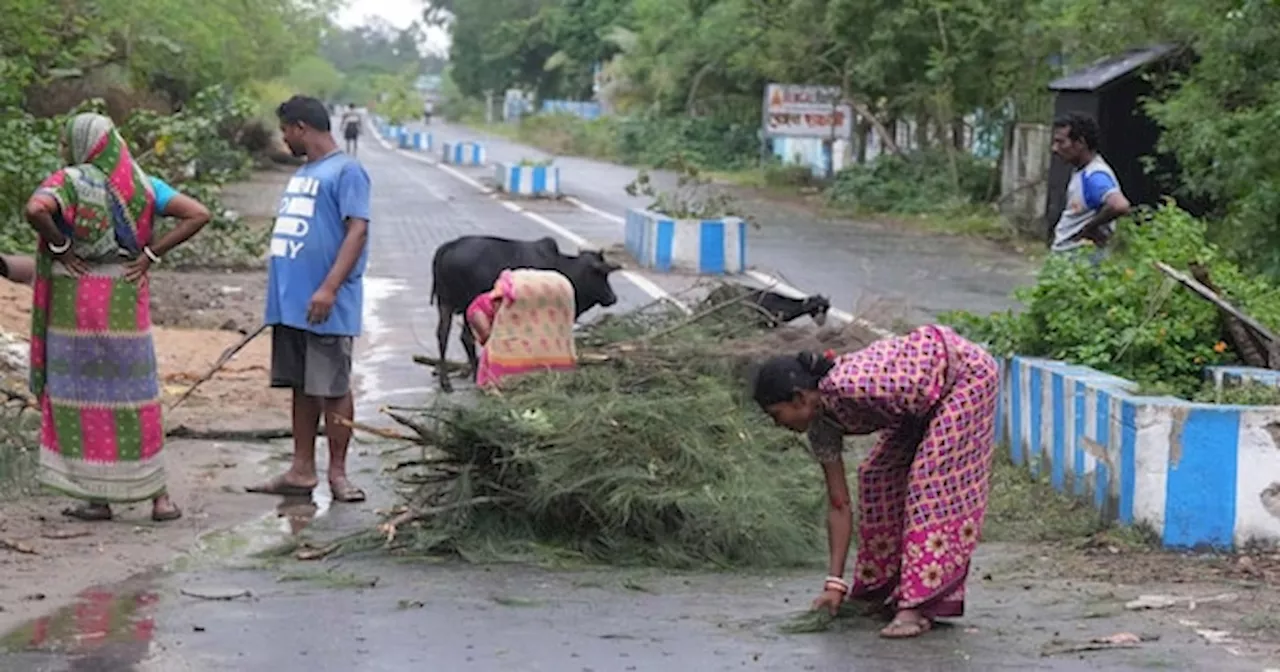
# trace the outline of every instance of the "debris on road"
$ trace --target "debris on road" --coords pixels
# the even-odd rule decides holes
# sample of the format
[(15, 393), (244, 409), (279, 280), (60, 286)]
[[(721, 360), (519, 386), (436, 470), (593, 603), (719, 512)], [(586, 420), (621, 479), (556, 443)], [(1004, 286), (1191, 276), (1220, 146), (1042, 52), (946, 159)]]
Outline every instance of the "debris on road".
[(1057, 639), (1051, 641), (1040, 651), (1043, 657), (1085, 652), (1137, 648), (1144, 642), (1159, 641), (1159, 636), (1121, 632), (1109, 636), (1095, 638), (1085, 641), (1076, 641)]
[(761, 329), (758, 311), (741, 294), (723, 302), (702, 301), (689, 316), (657, 303), (625, 315), (609, 315), (579, 330), (579, 366), (575, 371), (527, 376), (502, 391), (462, 405), (439, 404), (416, 412), (388, 412), (422, 447), (420, 458), (393, 471), (398, 481), (412, 488), (405, 510), (378, 526), (377, 540), (391, 548), (416, 553), (472, 554), (552, 549), (593, 560), (651, 563), (668, 566), (779, 566), (807, 562), (820, 553), (823, 500), (801, 437), (773, 426), (746, 395), (751, 364), (769, 355), (806, 350), (855, 350), (877, 339), (861, 327)]
[(1198, 604), (1218, 602), (1230, 602), (1238, 599), (1238, 595), (1234, 593), (1223, 593), (1218, 595), (1202, 598), (1169, 596), (1171, 595), (1142, 595), (1124, 605), (1127, 610), (1144, 610), (1163, 609), (1175, 606), (1179, 604), (1186, 604), (1189, 610), (1194, 610)]
[(213, 601), (230, 601), (242, 598), (248, 598), (252, 596), (250, 591), (242, 588), (222, 587), (186, 587), (179, 590), (181, 595), (198, 599)]

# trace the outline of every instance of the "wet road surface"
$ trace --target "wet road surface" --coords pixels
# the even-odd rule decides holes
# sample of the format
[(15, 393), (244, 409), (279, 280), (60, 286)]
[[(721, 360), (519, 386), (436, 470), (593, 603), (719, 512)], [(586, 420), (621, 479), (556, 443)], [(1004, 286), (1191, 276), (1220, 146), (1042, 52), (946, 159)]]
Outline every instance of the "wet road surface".
[[(876, 622), (855, 618), (824, 634), (783, 635), (777, 627), (809, 604), (818, 570), (764, 577), (601, 570), (552, 572), (520, 565), (465, 566), (369, 559), (269, 565), (246, 556), (295, 532), (310, 515), (322, 514), (311, 528), (324, 537), (369, 526), (391, 498), (390, 487), (370, 487), (371, 500), (363, 505), (328, 507), (324, 490), (317, 491), (318, 503), (288, 502), (239, 528), (211, 535), (165, 573), (83, 592), (80, 601), (5, 635), (0, 670), (18, 672), (96, 671), (101, 672), (437, 670), (594, 672), (642, 670), (834, 670), (868, 672), (949, 670), (1259, 670), (1259, 665), (1228, 656), (1184, 627), (1120, 609), (1110, 587), (1002, 581), (1003, 566), (1029, 561), (1015, 550), (983, 545), (972, 576), (969, 617), (916, 642), (885, 642), (875, 636)], [(435, 167), (366, 143), (361, 155), (376, 185), (365, 337), (358, 346), (359, 418), (371, 422), (382, 404), (419, 403), (434, 390), (428, 369), (408, 363), (412, 353), (434, 353), (435, 311), (427, 304), (431, 255), (437, 245), (458, 235), (481, 232), (530, 239), (549, 235), (546, 227)], [(1133, 650), (1041, 657), (1042, 648), (1054, 639), (1083, 640), (1119, 632), (1159, 635), (1160, 640)], [(523, 207), (594, 241), (620, 227), (569, 204), (530, 204)], [(621, 311), (650, 301), (653, 293), (634, 283), (616, 282)], [(378, 469), (377, 444), (354, 445), (353, 473)], [(657, 277), (650, 280), (666, 291), (678, 291), (687, 278)], [(952, 298), (976, 293), (953, 282)], [(780, 233), (778, 249), (801, 244)], [(976, 295), (994, 295), (997, 290), (983, 286)], [(837, 258), (828, 250), (813, 256)], [(466, 173), (480, 179), (487, 170)]]
[[(809, 293), (821, 293), (832, 297), (834, 306), (856, 314), (884, 311), (884, 302), (892, 303), (908, 322), (927, 321), (943, 311), (963, 309), (981, 313), (1004, 310), (1015, 305), (1011, 290), (1032, 281), (1038, 265), (983, 241), (927, 234), (905, 227), (814, 216), (793, 207), (753, 199), (738, 203), (758, 226), (749, 231), (748, 264)], [(646, 207), (651, 198), (627, 196), (623, 188), (636, 177), (637, 169), (579, 157), (554, 157), (560, 169), (564, 193), (607, 215), (621, 218), (628, 207)], [(437, 143), (482, 137), (490, 162), (548, 158), (550, 154), (492, 135), (435, 121), (429, 128)], [(652, 171), (653, 182), (661, 189), (673, 188), (677, 176), (665, 171)], [(601, 236), (613, 234), (612, 244), (622, 243), (621, 219), (607, 220), (597, 213), (596, 217), (612, 225)]]
[[(1169, 670), (1260, 671), (1260, 666), (1206, 644), (1189, 629), (1115, 607), (1122, 599), (1109, 586), (1056, 582), (1027, 587), (1002, 575), (1007, 563), (1032, 561), (1007, 546), (985, 545), (976, 559), (969, 616), (916, 641), (883, 641), (876, 636), (877, 620), (852, 617), (819, 634), (784, 634), (778, 627), (792, 620), (813, 596), (813, 572), (766, 576), (661, 573), (648, 571), (550, 571), (518, 565), (472, 566), (397, 563), (383, 560), (294, 563), (270, 569), (204, 570), (87, 591), (82, 602), (4, 637), (6, 648), (29, 651), (0, 659), (0, 668), (17, 672), (53, 672), (62, 670), (231, 672), (245, 670), (336, 672), (406, 670), (548, 672), (696, 670), (899, 672), (903, 669), (944, 672), (1003, 670)], [(1048, 647), (1074, 644), (1127, 631), (1152, 640), (1134, 649), (1043, 655)]]

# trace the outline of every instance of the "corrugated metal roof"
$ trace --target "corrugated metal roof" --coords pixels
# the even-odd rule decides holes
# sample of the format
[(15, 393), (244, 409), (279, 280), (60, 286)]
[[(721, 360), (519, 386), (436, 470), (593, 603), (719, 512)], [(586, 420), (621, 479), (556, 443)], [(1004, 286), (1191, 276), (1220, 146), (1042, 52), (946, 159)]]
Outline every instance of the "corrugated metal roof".
[(1082, 69), (1050, 82), (1048, 88), (1052, 91), (1096, 91), (1115, 81), (1152, 63), (1160, 60), (1177, 50), (1177, 46), (1170, 44), (1160, 44), (1128, 51), (1118, 55), (1102, 59)]

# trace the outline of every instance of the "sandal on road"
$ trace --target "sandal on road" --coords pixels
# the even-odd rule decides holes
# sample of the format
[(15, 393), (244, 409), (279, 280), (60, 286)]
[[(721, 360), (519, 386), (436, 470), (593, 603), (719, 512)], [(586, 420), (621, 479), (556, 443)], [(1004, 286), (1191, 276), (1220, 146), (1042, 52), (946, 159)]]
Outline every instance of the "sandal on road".
[(922, 617), (908, 619), (896, 618), (887, 626), (880, 631), (880, 637), (888, 639), (906, 639), (920, 636), (930, 631), (933, 625), (932, 620)]
[(366, 493), (361, 489), (348, 483), (330, 483), (333, 500), (342, 503), (357, 503), (366, 501)]
[(71, 518), (83, 521), (94, 522), (98, 522), (109, 521), (113, 519), (113, 513), (109, 505), (97, 503), (87, 503), (67, 508), (62, 511), (62, 515)]
[(245, 491), (249, 493), (283, 496), (310, 496), (314, 489), (314, 485), (308, 486), (293, 484), (286, 481), (282, 475), (260, 484), (246, 487)]
[(157, 511), (153, 509), (151, 516), (151, 520), (155, 522), (167, 522), (177, 520), (182, 518), (183, 514), (182, 510), (174, 504), (171, 508)]

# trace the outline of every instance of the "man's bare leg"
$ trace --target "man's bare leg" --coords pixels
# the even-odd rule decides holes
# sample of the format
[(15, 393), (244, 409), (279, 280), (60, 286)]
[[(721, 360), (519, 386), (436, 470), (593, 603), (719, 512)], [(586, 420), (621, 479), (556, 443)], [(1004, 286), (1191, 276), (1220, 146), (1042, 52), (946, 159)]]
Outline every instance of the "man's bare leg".
[(335, 501), (344, 502), (359, 502), (365, 500), (365, 493), (350, 483), (346, 470), (346, 458), (353, 430), (339, 419), (351, 420), (354, 416), (354, 401), (352, 392), (348, 392), (344, 397), (324, 399), (326, 434), (329, 446), (328, 480)]
[(248, 492), (267, 494), (290, 495), (308, 495), (318, 482), (315, 457), (315, 444), (323, 402), (320, 398), (308, 396), (301, 389), (294, 389), (292, 395), (292, 427), (294, 438), (294, 449), (290, 468), (287, 472), (262, 484), (248, 488)]

